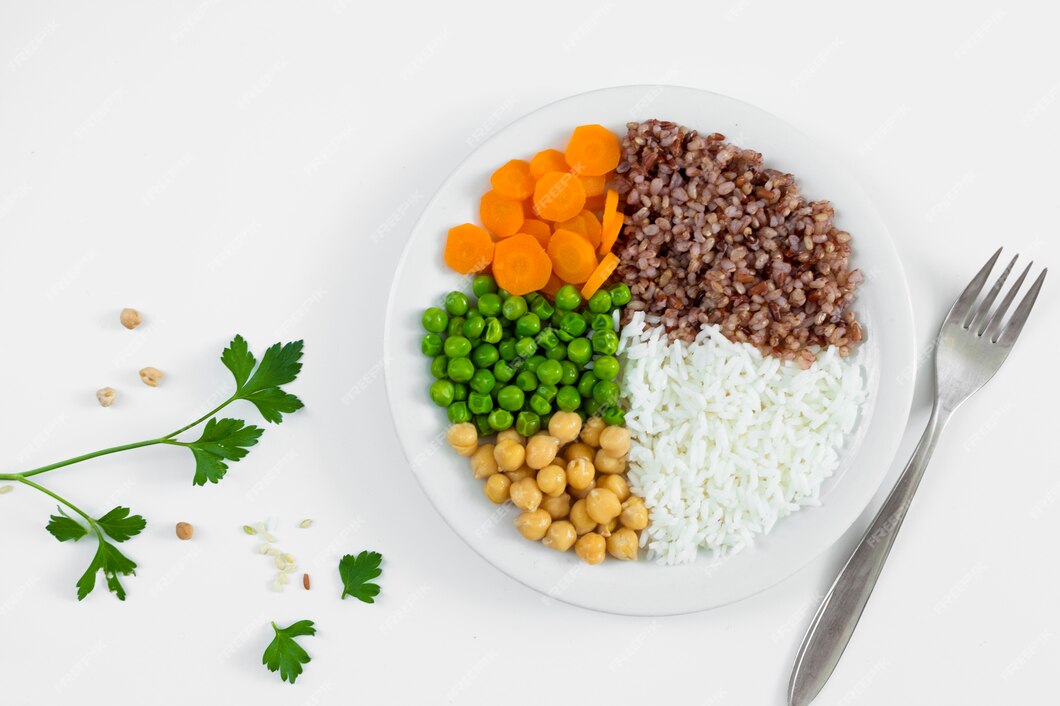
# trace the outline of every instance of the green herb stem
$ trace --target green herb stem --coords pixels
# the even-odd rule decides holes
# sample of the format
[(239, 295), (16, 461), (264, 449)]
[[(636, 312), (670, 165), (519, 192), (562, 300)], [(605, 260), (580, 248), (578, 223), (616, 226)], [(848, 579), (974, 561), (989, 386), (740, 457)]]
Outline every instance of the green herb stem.
[(16, 476), (24, 478), (30, 477), (53, 470), (102, 456), (133, 449), (164, 443), (164, 439), (153, 439), (104, 449), (82, 455), (17, 474), (0, 475), (0, 479), (19, 480)]
[(206, 414), (189, 424), (161, 438), (159, 441), (166, 441), (194, 427), (213, 416), (229, 404), (236, 400), (238, 396), (234, 395)]
[(86, 520), (92, 528), (98, 534), (97, 524), (95, 519), (69, 501), (52, 491), (17, 474), (12, 474), (16, 476), (12, 479), (36, 489), (41, 492), (51, 497), (60, 503), (66, 506)]

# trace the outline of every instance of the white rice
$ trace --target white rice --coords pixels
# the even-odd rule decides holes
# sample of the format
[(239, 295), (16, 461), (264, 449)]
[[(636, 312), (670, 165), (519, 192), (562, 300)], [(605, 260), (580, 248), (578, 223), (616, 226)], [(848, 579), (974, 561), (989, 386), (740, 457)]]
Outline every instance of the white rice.
[(640, 539), (650, 558), (670, 565), (695, 561), (700, 546), (725, 555), (752, 545), (756, 535), (768, 533), (779, 519), (807, 505), (818, 505), (820, 486), (838, 467), (838, 453), (858, 418), (858, 410), (866, 395), (863, 368), (856, 360), (842, 359), (833, 346), (820, 353), (813, 367), (803, 371), (794, 363), (764, 356), (751, 344), (730, 342), (715, 326), (705, 326), (693, 343), (668, 342), (664, 329), (647, 327), (639, 311), (621, 333), (620, 353), (624, 359), (622, 386), (628, 409), (626, 420), (634, 442), (630, 455), (629, 483), (634, 492), (644, 497), (652, 520)]

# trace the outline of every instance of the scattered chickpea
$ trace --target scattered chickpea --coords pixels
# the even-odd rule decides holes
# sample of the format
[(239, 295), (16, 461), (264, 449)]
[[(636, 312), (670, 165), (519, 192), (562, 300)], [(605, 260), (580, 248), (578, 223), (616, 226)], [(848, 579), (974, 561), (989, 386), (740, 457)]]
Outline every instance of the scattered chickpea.
[(494, 449), (494, 457), (499, 468), (504, 471), (515, 471), (524, 465), (526, 454), (526, 450), (524, 446), (515, 440), (509, 439), (498, 441)]
[(478, 433), (474, 424), (467, 422), (451, 425), (447, 431), (447, 440), (453, 448), (476, 446), (478, 445)]
[(611, 491), (617, 496), (619, 501), (623, 502), (630, 497), (630, 492), (628, 483), (623, 475), (619, 474), (609, 474), (601, 477), (597, 483), (597, 487), (606, 489)]
[(637, 556), (638, 542), (637, 534), (631, 529), (627, 527), (622, 527), (613, 532), (606, 540), (606, 545), (608, 553), (615, 558), (621, 560), (635, 560)]
[(593, 447), (600, 447), (600, 434), (606, 426), (605, 422), (599, 417), (593, 416), (586, 420), (582, 428), (580, 436), (582, 442)]
[(550, 525), (542, 542), (545, 546), (556, 550), (562, 552), (569, 550), (575, 543), (578, 537), (577, 533), (573, 525), (568, 521), (554, 522)]
[(455, 452), (459, 455), (465, 457), (470, 457), (474, 455), (478, 448), (478, 446), (474, 444), (466, 446), (456, 446), (452, 447)]
[(567, 482), (574, 490), (586, 489), (595, 477), (595, 471), (594, 464), (590, 461), (584, 458), (579, 457), (572, 460), (567, 464)]
[(536, 510), (524, 512), (516, 517), (514, 523), (519, 532), (526, 538), (532, 541), (538, 541), (545, 537), (547, 531), (552, 521), (550, 516), (544, 509), (536, 509)]
[(614, 492), (601, 488), (594, 488), (586, 498), (586, 505), (589, 516), (598, 523), (605, 524), (618, 517), (621, 512), (621, 504)]
[(599, 564), (605, 559), (606, 541), (601, 535), (591, 532), (580, 537), (575, 544), (575, 551), (579, 558), (590, 564)]
[(194, 528), (190, 523), (184, 522), (177, 522), (175, 529), (176, 535), (179, 539), (184, 541), (189, 540), (193, 537), (194, 532)]
[(549, 422), (548, 429), (550, 434), (558, 439), (563, 445), (573, 441), (577, 438), (582, 426), (581, 418), (577, 413), (573, 412), (558, 411), (554, 413)]
[(482, 479), (486, 478), (498, 473), (498, 465), (494, 456), (494, 444), (486, 444), (477, 448), (471, 457), (470, 463), (474, 478)]
[(631, 439), (629, 430), (623, 427), (617, 426), (609, 426), (600, 432), (599, 437), (599, 446), (613, 456), (618, 457), (626, 455), (630, 449)]
[(617, 518), (615, 518), (606, 523), (597, 525), (596, 532), (607, 538), (615, 531), (619, 524)]
[(571, 495), (564, 493), (556, 497), (546, 496), (541, 503), (541, 508), (547, 510), (554, 521), (566, 518), (569, 514), (571, 509)]
[(569, 462), (577, 458), (584, 458), (591, 461), (595, 457), (596, 450), (592, 447), (585, 443), (576, 442), (568, 445), (564, 451), (563, 457)]
[(570, 521), (575, 528), (578, 534), (582, 535), (592, 531), (596, 528), (597, 524), (588, 514), (586, 506), (586, 501), (583, 499), (574, 503), (570, 510), (569, 517)]
[(596, 488), (596, 482), (594, 478), (586, 488), (582, 489), (576, 489), (569, 487), (568, 491), (574, 499), (582, 499), (586, 497), (592, 489)]
[(164, 375), (161, 371), (153, 367), (145, 367), (139, 371), (140, 379), (147, 385), (153, 387), (157, 387)]
[(525, 445), (526, 439), (513, 428), (509, 428), (509, 429), (499, 432), (496, 437), (497, 443), (507, 440), (515, 441), (521, 445)]
[(537, 475), (534, 470), (529, 468), (529, 466), (523, 465), (518, 470), (505, 472), (505, 474), (513, 483), (526, 478), (533, 478)]
[(542, 495), (541, 491), (538, 487), (534, 478), (528, 477), (512, 483), (509, 491), (511, 499), (514, 505), (520, 509), (525, 511), (532, 512), (539, 508), (542, 500)]
[(596, 452), (594, 459), (595, 468), (600, 472), (606, 474), (616, 474), (625, 472), (626, 468), (626, 459), (624, 456), (620, 457), (615, 457), (603, 449), (601, 449)]
[(623, 503), (620, 518), (622, 525), (634, 530), (642, 530), (646, 528), (648, 523), (648, 513), (643, 498), (632, 496)]
[(541, 491), (552, 497), (556, 497), (564, 493), (567, 484), (566, 473), (562, 467), (555, 465), (550, 465), (538, 471), (536, 478), (536, 482)]
[(130, 308), (123, 308), (120, 313), (120, 323), (126, 328), (130, 330), (137, 328), (142, 322), (142, 316), (136, 309)]
[(526, 461), (527, 465), (534, 469), (542, 469), (551, 464), (555, 458), (560, 446), (559, 440), (555, 437), (544, 434), (540, 434), (532, 437), (528, 440), (526, 447)]
[(484, 492), (491, 502), (498, 504), (502, 504), (508, 500), (510, 489), (512, 482), (506, 475), (498, 473), (488, 477), (484, 485)]
[(98, 390), (96, 394), (99, 404), (104, 407), (109, 407), (116, 401), (116, 392), (113, 388), (105, 387)]

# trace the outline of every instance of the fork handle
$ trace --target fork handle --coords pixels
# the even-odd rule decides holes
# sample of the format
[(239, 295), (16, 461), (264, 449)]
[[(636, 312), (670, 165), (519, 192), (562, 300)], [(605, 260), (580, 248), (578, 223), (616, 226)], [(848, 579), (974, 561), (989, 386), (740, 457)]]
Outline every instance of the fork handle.
[(789, 706), (803, 706), (810, 703), (821, 690), (836, 666), (864, 610), (932, 454), (949, 414), (936, 405), (932, 412), (927, 428), (901, 476), (821, 603), (811, 622), (797, 656), (788, 689)]

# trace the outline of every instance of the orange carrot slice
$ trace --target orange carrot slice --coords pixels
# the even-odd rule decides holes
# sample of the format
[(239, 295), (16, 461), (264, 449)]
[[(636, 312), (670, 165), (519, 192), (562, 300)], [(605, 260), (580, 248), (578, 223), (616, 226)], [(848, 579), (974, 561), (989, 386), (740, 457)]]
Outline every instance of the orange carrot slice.
[(618, 137), (608, 129), (600, 125), (593, 124), (575, 127), (565, 152), (565, 160), (572, 170), (580, 175), (597, 176), (604, 175), (618, 166), (621, 158), (621, 149)]
[(601, 255), (608, 253), (612, 250), (616, 242), (624, 224), (624, 216), (620, 213), (614, 213), (609, 220), (604, 222), (601, 238), (598, 249)]
[(555, 224), (554, 230), (561, 230), (559, 229), (571, 230), (579, 233), (584, 236), (588, 237), (586, 225), (582, 217), (582, 212), (577, 215), (565, 221)]
[(444, 258), (447, 265), (454, 270), (462, 274), (467, 274), (481, 271), (487, 267), (493, 259), (494, 251), (494, 243), (488, 232), (482, 227), (468, 223), (449, 228), (444, 254)]
[(568, 172), (548, 172), (539, 178), (535, 186), (534, 197), (535, 212), (543, 219), (560, 222), (568, 220), (582, 211), (585, 203), (585, 192), (581, 182), (576, 176)]
[(557, 292), (565, 283), (561, 280), (553, 273), (550, 277), (548, 282), (540, 291), (548, 295), (554, 299)]
[(499, 286), (514, 295), (523, 295), (539, 290), (547, 285), (552, 272), (552, 264), (548, 255), (534, 236), (524, 233), (519, 233), (497, 243), (494, 253), (492, 272)]
[(617, 211), (619, 200), (618, 192), (614, 190), (608, 190), (605, 198), (605, 202), (601, 222), (605, 227), (612, 214), (613, 216)]
[(546, 249), (552, 234), (552, 230), (546, 222), (534, 219), (525, 219), (521, 228), (521, 232), (529, 234), (535, 237), (539, 242)]
[(608, 175), (593, 176), (581, 175), (579, 177), (585, 189), (587, 197), (602, 195), (605, 193), (607, 181), (609, 177), (609, 173)]
[(602, 259), (599, 264), (586, 281), (581, 290), (582, 295), (586, 300), (593, 296), (607, 280), (617, 267), (619, 263), (619, 258), (612, 253), (608, 252)]
[(513, 235), (519, 231), (524, 219), (522, 203), (504, 198), (494, 191), (489, 191), (483, 195), (480, 204), (480, 218), (483, 225), (491, 232), (501, 238)]
[(530, 171), (530, 166), (527, 161), (517, 160), (511, 160), (494, 172), (491, 176), (490, 181), (494, 191), (503, 198), (513, 200), (522, 201), (531, 197), (534, 189), (535, 180)]
[(580, 215), (586, 229), (586, 236), (595, 249), (600, 246), (602, 235), (602, 226), (600, 221), (592, 211), (584, 210)]
[(561, 280), (573, 284), (580, 284), (586, 281), (596, 268), (598, 263), (593, 247), (585, 237), (574, 231), (561, 229), (554, 232), (548, 247), (548, 255), (552, 263), (554, 272)]
[(568, 169), (563, 152), (553, 149), (547, 149), (536, 154), (532, 159), (530, 163), (530, 172), (534, 179), (538, 179), (548, 172), (559, 171), (567, 171)]
[(587, 196), (586, 200), (585, 209), (594, 212), (602, 212), (605, 206), (605, 196), (602, 194), (594, 196)]

